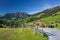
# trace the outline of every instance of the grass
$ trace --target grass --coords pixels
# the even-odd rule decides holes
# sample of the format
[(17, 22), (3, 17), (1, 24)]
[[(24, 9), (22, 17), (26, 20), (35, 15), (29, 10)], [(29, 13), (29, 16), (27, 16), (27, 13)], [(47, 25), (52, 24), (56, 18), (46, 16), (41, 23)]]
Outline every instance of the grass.
[(52, 22), (59, 21), (60, 21), (60, 11), (54, 14), (58, 14), (59, 15), (47, 17), (40, 20), (44, 20), (50, 23)]
[[(58, 15), (54, 16), (50, 16), (45, 18), (40, 19), (43, 20), (49, 23), (50, 25), (52, 23), (57, 24), (54, 22), (58, 21), (56, 22), (60, 22), (60, 16), (60, 11), (58, 12), (54, 13)], [(57, 27), (55, 28), (60, 29), (60, 24), (59, 26), (60, 23), (59, 23)]]
[[(37, 33), (34, 31), (28, 28), (24, 28), (24, 30), (21, 29), (23, 28), (15, 28), (17, 29), (9, 28), (0, 28), (0, 40), (47, 40), (47, 37), (44, 37), (41, 33)], [(36, 34), (35, 35), (35, 33), (36, 33)]]

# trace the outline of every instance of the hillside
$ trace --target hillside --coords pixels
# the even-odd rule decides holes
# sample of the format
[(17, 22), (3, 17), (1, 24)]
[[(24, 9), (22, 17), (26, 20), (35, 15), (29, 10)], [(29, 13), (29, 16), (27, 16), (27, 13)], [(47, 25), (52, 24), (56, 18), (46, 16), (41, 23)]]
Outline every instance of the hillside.
[(60, 22), (60, 11), (57, 12), (51, 16), (44, 18), (40, 19), (43, 20), (49, 23), (49, 24), (53, 23), (54, 25), (58, 25), (56, 27), (60, 29), (60, 24), (59, 26)]
[(40, 19), (43, 20), (44, 20), (51, 23), (52, 22), (60, 22), (60, 11), (57, 12), (51, 16), (44, 18)]
[[(41, 25), (47, 25), (48, 26), (52, 24), (56, 27), (58, 27), (60, 26), (59, 23), (60, 25), (60, 6), (55, 6), (57, 7), (50, 8), (45, 10), (41, 12), (39, 12), (33, 15), (30, 15), (24, 12), (12, 13), (5, 14), (3, 17), (0, 17), (6, 20), (0, 20), (1, 23), (0, 24), (3, 24), (7, 26), (8, 24), (8, 26), (13, 25), (16, 27), (21, 27), (22, 23), (25, 27), (28, 25), (32, 25), (36, 23), (36, 20), (41, 20), (41, 24), (40, 22)], [(8, 20), (5, 19), (10, 19)], [(43, 24), (42, 23), (43, 21)], [(59, 26), (57, 26), (57, 25), (58, 25)]]
[(51, 16), (57, 12), (60, 11), (60, 6), (55, 7), (51, 8), (45, 10), (41, 12), (39, 12), (29, 17), (31, 19), (40, 19)]
[[(50, 25), (52, 24), (56, 27), (59, 27), (60, 29), (60, 27), (59, 23), (60, 25), (60, 6), (55, 7), (51, 8), (50, 8), (43, 11), (35, 14), (29, 17), (31, 21), (32, 18), (32, 21), (27, 24), (30, 25), (30, 24), (32, 25), (37, 21), (35, 20), (39, 20), (43, 21), (47, 26), (47, 24)], [(41, 24), (41, 23), (40, 22), (40, 24)], [(58, 26), (57, 26), (57, 25), (58, 25)]]

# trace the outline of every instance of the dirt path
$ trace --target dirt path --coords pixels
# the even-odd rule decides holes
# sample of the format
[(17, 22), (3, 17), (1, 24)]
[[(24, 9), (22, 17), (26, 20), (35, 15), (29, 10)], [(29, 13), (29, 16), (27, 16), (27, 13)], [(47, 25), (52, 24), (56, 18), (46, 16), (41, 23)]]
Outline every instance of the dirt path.
[(59, 30), (52, 28), (38, 28), (37, 31), (43, 33), (47, 34), (49, 39), (50, 40), (60, 40), (60, 30)]

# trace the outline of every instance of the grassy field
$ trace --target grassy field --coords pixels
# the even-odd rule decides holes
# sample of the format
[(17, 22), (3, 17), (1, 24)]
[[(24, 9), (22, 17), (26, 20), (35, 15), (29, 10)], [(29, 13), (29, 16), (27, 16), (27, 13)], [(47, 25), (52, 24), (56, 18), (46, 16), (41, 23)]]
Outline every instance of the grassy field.
[(35, 31), (32, 30), (28, 28), (24, 28), (24, 30), (21, 29), (23, 28), (15, 28), (17, 29), (9, 28), (0, 28), (0, 40), (47, 40), (47, 37), (45, 37), (40, 33), (36, 33), (35, 35)]
[[(55, 14), (57, 14), (59, 15), (47, 17), (40, 20), (44, 20), (50, 23), (58, 21), (60, 21), (60, 11)], [(54, 14), (53, 13), (53, 15), (54, 15)]]
[(60, 29), (60, 23), (59, 24), (58, 22), (60, 22), (60, 15), (60, 11), (55, 13), (57, 15), (52, 14), (55, 16), (53, 16), (48, 17), (40, 19), (43, 20), (49, 23), (49, 24), (53, 23), (56, 24), (56, 22), (57, 22), (58, 26), (56, 28)]

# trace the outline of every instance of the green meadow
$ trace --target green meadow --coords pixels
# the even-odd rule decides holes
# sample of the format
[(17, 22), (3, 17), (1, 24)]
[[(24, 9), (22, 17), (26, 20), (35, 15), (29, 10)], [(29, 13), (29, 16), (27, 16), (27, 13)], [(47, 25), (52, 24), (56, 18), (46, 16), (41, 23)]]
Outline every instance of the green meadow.
[(11, 28), (0, 28), (0, 40), (48, 40), (48, 38), (43, 36), (43, 34), (39, 33), (37, 33), (34, 31), (28, 28), (23, 28), (25, 29), (19, 28), (15, 28), (17, 29)]
[(40, 19), (43, 20), (49, 23), (49, 24), (53, 23), (54, 25), (58, 24), (58, 26), (56, 28), (60, 29), (60, 24), (59, 26), (60, 22), (59, 24), (60, 20), (60, 11), (58, 12), (57, 12), (51, 16), (44, 18)]

